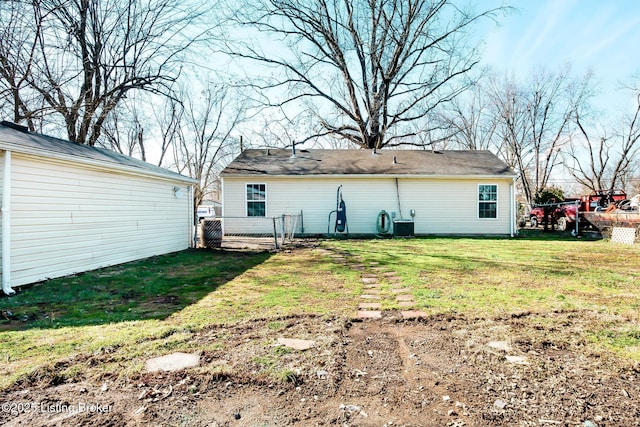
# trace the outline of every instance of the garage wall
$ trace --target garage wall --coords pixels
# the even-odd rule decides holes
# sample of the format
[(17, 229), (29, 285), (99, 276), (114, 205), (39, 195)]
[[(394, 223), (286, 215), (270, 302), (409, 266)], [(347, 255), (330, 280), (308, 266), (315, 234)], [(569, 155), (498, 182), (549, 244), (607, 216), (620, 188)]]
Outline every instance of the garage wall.
[[(251, 178), (224, 177), (223, 182), (223, 217), (246, 217), (246, 184), (267, 184), (267, 217), (278, 216), (284, 213), (298, 213), (303, 210), (305, 234), (326, 234), (328, 228), (333, 233), (335, 214), (329, 224), (329, 212), (336, 209), (336, 194), (338, 186), (342, 184), (342, 193), (347, 209), (347, 220), (350, 233), (372, 235), (376, 233), (377, 216), (382, 209), (398, 218), (410, 219), (410, 209), (415, 210), (415, 234), (510, 234), (511, 210), (509, 198), (511, 180), (445, 179), (399, 178), (397, 186), (395, 178), (360, 178), (356, 177), (336, 178), (314, 177), (274, 178), (263, 177)], [(477, 211), (477, 192), (479, 183), (498, 185), (498, 219), (479, 219)], [(225, 220), (225, 232), (237, 232), (242, 224)]]
[[(12, 203), (11, 222), (12, 268), (11, 285), (16, 286), (147, 257), (187, 249), (191, 243), (192, 203), (188, 185), (183, 182), (152, 178), (20, 154), (14, 152), (12, 166)], [(182, 198), (175, 197), (174, 186), (182, 189)]]

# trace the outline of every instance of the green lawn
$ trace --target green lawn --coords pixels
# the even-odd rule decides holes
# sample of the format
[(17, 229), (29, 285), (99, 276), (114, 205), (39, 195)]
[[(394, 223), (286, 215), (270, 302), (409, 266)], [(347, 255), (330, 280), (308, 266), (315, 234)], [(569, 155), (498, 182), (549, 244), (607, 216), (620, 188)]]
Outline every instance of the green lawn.
[[(548, 314), (552, 324), (554, 311), (573, 312), (590, 320), (581, 335), (597, 347), (616, 352), (621, 357), (640, 361), (640, 247), (600, 241), (524, 237), (515, 239), (465, 238), (427, 238), (380, 240), (333, 240), (320, 242), (320, 248), (271, 253), (190, 250), (46, 282), (40, 285), (23, 288), (14, 296), (0, 298), (0, 389), (38, 370), (55, 370), (56, 362), (69, 359), (81, 361), (87, 355), (110, 354), (97, 369), (102, 373), (138, 374), (145, 358), (179, 350), (194, 351), (191, 336), (211, 325), (254, 319), (276, 319), (293, 314), (310, 314), (351, 317), (357, 312), (358, 297), (362, 290), (361, 272), (351, 267), (356, 263), (377, 265), (400, 276), (404, 286), (410, 288), (419, 309), (431, 314), (452, 314), (471, 318), (497, 318), (525, 313)], [(57, 374), (61, 380), (85, 375), (83, 363), (70, 363)], [(325, 250), (352, 255), (351, 266), (338, 263)], [(399, 308), (390, 301), (384, 308)]]

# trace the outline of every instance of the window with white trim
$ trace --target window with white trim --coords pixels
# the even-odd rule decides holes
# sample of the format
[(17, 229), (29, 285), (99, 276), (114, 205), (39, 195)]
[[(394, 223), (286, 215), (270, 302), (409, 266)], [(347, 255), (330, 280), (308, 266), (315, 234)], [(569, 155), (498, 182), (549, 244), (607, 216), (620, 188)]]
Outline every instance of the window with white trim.
[(266, 184), (246, 184), (246, 196), (247, 216), (252, 217), (266, 217)]
[(478, 184), (478, 218), (483, 219), (497, 219), (497, 201), (498, 199), (497, 194), (498, 190), (497, 185), (493, 184), (488, 185), (486, 184)]

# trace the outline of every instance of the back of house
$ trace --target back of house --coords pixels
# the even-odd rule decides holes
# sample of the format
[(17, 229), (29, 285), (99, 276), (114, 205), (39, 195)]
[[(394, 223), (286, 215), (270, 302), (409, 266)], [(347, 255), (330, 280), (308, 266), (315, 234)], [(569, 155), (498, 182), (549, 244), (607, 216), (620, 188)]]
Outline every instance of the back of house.
[(402, 234), (429, 235), (445, 234), (466, 235), (513, 235), (516, 230), (514, 171), (496, 156), (488, 151), (454, 150), (439, 151), (419, 150), (297, 150), (296, 154), (284, 149), (253, 149), (244, 151), (221, 172), (223, 184), (223, 224), (226, 233), (248, 233), (260, 227), (268, 228), (271, 223), (267, 219), (285, 214), (302, 214), (303, 235), (324, 235), (340, 232), (336, 222), (342, 205), (345, 224), (343, 233), (367, 236), (393, 232), (393, 227), (404, 228)]

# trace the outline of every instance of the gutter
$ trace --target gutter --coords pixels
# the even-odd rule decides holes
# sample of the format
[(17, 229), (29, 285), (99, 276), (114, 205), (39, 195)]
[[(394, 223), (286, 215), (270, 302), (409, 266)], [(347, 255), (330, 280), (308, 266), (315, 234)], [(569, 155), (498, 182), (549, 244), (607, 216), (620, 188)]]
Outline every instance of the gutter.
[(11, 286), (11, 186), (11, 151), (5, 149), (4, 154), (3, 183), (2, 188), (2, 208), (0, 209), (2, 214), (2, 267), (2, 290), (7, 295), (11, 295), (15, 293)]
[[(194, 184), (198, 182), (196, 179), (188, 177), (166, 169), (167, 173), (130, 165), (126, 165), (113, 161), (99, 160), (79, 155), (71, 155), (29, 147), (22, 146), (15, 150), (15, 144), (3, 142), (0, 142), (0, 150), (13, 150), (27, 156), (34, 156), (40, 158), (45, 158), (50, 161), (66, 162), (70, 162), (111, 172), (115, 170), (137, 176), (151, 177), (160, 178), (170, 182), (180, 181), (185, 183)], [(148, 165), (155, 167), (153, 164)]]

